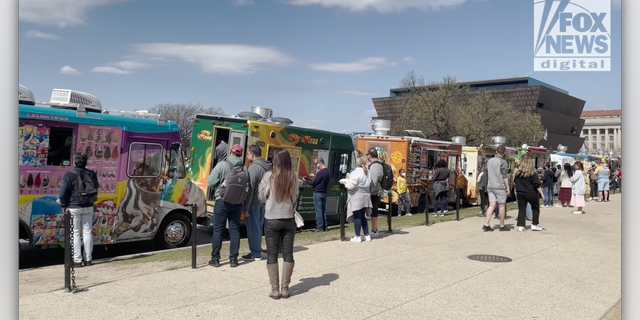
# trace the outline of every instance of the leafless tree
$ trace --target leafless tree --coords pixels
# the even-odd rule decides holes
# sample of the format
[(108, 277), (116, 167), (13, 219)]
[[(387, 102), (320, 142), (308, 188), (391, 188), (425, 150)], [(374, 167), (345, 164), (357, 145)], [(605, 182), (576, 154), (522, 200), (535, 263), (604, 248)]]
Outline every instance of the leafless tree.
[(417, 76), (414, 70), (410, 70), (412, 71), (407, 72), (407, 74), (400, 82), (400, 88), (413, 88), (426, 85), (425, 80), (423, 76)]
[(227, 115), (220, 107), (206, 107), (199, 103), (165, 103), (163, 104), (159, 104), (149, 109), (149, 112), (162, 114), (171, 120), (177, 123), (179, 127), (181, 140), (182, 149), (186, 151), (189, 150), (192, 136), (192, 132), (194, 120), (194, 116), (199, 113), (203, 114), (220, 115)]

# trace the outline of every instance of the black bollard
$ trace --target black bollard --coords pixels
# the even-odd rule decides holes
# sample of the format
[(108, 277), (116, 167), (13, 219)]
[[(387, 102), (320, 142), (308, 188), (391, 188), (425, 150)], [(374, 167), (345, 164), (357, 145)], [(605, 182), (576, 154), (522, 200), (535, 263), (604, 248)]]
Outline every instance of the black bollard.
[(65, 271), (64, 269), (65, 282), (64, 284), (65, 292), (72, 292), (71, 279), (71, 269), (73, 261), (71, 255), (71, 232), (70, 228), (71, 220), (69, 212), (68, 211), (64, 213), (64, 230), (65, 234), (64, 243), (64, 255)]
[(388, 193), (388, 211), (387, 220), (388, 228), (387, 233), (392, 233), (392, 195), (390, 191)]
[(191, 204), (192, 218), (191, 242), (192, 246), (192, 269), (196, 269), (197, 251), (197, 214), (198, 208), (196, 204)]
[[(341, 241), (349, 241), (345, 234), (346, 215), (347, 209), (347, 201), (345, 201), (345, 196), (343, 192), (339, 200), (344, 202), (344, 206), (342, 204), (338, 206), (338, 211), (340, 222), (340, 237)], [(339, 209), (342, 208), (342, 210)]]
[(460, 192), (456, 193), (458, 194), (456, 201), (456, 220), (459, 221), (460, 221), (459, 217), (460, 201), (463, 198), (460, 198)]

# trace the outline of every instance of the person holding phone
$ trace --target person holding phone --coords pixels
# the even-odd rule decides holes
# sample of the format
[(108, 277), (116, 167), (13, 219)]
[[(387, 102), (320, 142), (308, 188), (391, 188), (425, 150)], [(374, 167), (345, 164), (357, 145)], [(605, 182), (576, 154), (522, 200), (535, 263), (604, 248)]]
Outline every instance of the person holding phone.
[(327, 231), (326, 212), (326, 204), (328, 187), (332, 175), (325, 165), (324, 159), (318, 158), (315, 163), (317, 171), (315, 176), (305, 177), (305, 183), (313, 187), (313, 200), (316, 217), (316, 225), (315, 232)]

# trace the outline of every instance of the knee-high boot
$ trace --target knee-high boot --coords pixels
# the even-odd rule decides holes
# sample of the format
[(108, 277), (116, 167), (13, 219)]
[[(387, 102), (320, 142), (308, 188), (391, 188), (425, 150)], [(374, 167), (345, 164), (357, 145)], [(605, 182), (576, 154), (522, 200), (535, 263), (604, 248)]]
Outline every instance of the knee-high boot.
[(274, 263), (276, 264), (267, 264), (267, 268), (269, 277), (269, 281), (271, 289), (271, 291), (268, 296), (274, 299), (280, 299), (281, 297), (279, 278), (279, 270), (278, 263)]
[(294, 266), (294, 263), (284, 262), (283, 265), (282, 275), (281, 290), (281, 294), (283, 299), (285, 299), (289, 298), (290, 294), (289, 293), (289, 285), (291, 281), (291, 278)]

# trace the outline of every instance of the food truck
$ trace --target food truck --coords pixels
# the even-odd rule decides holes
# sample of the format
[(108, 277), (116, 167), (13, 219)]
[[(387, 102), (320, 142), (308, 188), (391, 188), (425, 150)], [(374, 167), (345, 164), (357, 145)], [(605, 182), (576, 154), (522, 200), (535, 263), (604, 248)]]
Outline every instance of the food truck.
[[(411, 200), (413, 211), (420, 213), (426, 212), (426, 206), (433, 202), (433, 173), (436, 163), (441, 159), (447, 161), (448, 168), (454, 173), (456, 178), (449, 180), (448, 204), (460, 201), (461, 206), (467, 205), (466, 189), (467, 185), (467, 180), (461, 172), (461, 164), (460, 157), (462, 153), (462, 145), (450, 142), (426, 139), (422, 132), (414, 130), (405, 130), (406, 136), (389, 136), (390, 121), (377, 119), (372, 121), (373, 135), (357, 135), (357, 152), (364, 154), (371, 148), (376, 148), (380, 160), (388, 164), (392, 168), (396, 179), (400, 168), (404, 169), (406, 173), (406, 180)], [(393, 208), (397, 202), (398, 194), (395, 186), (390, 190), (391, 196), (391, 207), (389, 203), (389, 194), (383, 195), (382, 201), (385, 205), (381, 206), (381, 210), (393, 210), (392, 213), (398, 210)]]
[[(488, 160), (494, 157), (496, 153), (497, 145), (504, 144), (507, 140), (503, 137), (497, 136), (491, 138), (492, 144), (490, 145), (481, 145), (477, 147), (471, 146), (464, 146), (462, 151), (463, 153), (463, 163), (464, 173), (468, 181), (466, 193), (471, 205), (480, 205), (481, 199), (477, 191), (478, 190), (477, 179), (481, 169), (485, 166)], [(518, 154), (518, 150), (510, 147), (506, 147), (505, 159), (507, 162), (511, 171), (515, 170), (515, 161)]]
[(81, 152), (88, 156), (87, 168), (96, 172), (99, 183), (98, 198), (93, 219), (94, 245), (101, 245), (155, 239), (164, 249), (185, 246), (191, 237), (191, 208), (184, 205), (197, 204), (199, 217), (204, 217), (205, 195), (186, 175), (180, 143), (179, 129), (176, 123), (165, 120), (162, 116), (143, 112), (125, 112), (107, 109), (103, 111), (100, 101), (90, 94), (67, 89), (54, 89), (49, 103), (37, 103), (33, 95), (27, 88), (20, 86), (19, 91), (19, 239), (28, 240), (30, 245), (42, 247), (56, 246), (64, 243), (64, 217), (61, 207), (56, 202), (63, 176), (74, 168), (74, 153)]
[(532, 147), (525, 144), (520, 148), (518, 148), (518, 154), (517, 158), (519, 159), (521, 156), (526, 155), (530, 156), (534, 161), (535, 168), (542, 168), (545, 164), (550, 163), (550, 159), (551, 151), (542, 146), (538, 147)]
[[(197, 114), (194, 120), (188, 174), (198, 187), (204, 191), (207, 197), (207, 216), (212, 217), (214, 209), (214, 190), (207, 187), (207, 179), (214, 166), (215, 149), (221, 141), (225, 141), (228, 149), (235, 144), (241, 145), (246, 152), (248, 146), (256, 144), (262, 148), (262, 157), (270, 162), (276, 149), (286, 149), (291, 156), (294, 169), (301, 181), (300, 192), (296, 208), (305, 221), (315, 221), (315, 211), (313, 201), (313, 187), (301, 182), (306, 177), (312, 177), (316, 171), (315, 160), (322, 159), (332, 174), (328, 190), (326, 205), (327, 220), (337, 221), (339, 211), (346, 200), (346, 190), (340, 187), (339, 180), (354, 167), (354, 149), (351, 137), (349, 135), (320, 130), (290, 126), (293, 122), (289, 119), (281, 117), (273, 117), (272, 109), (260, 107), (252, 107), (250, 112), (241, 112), (235, 116)], [(242, 157), (246, 167), (250, 164), (243, 153)]]

